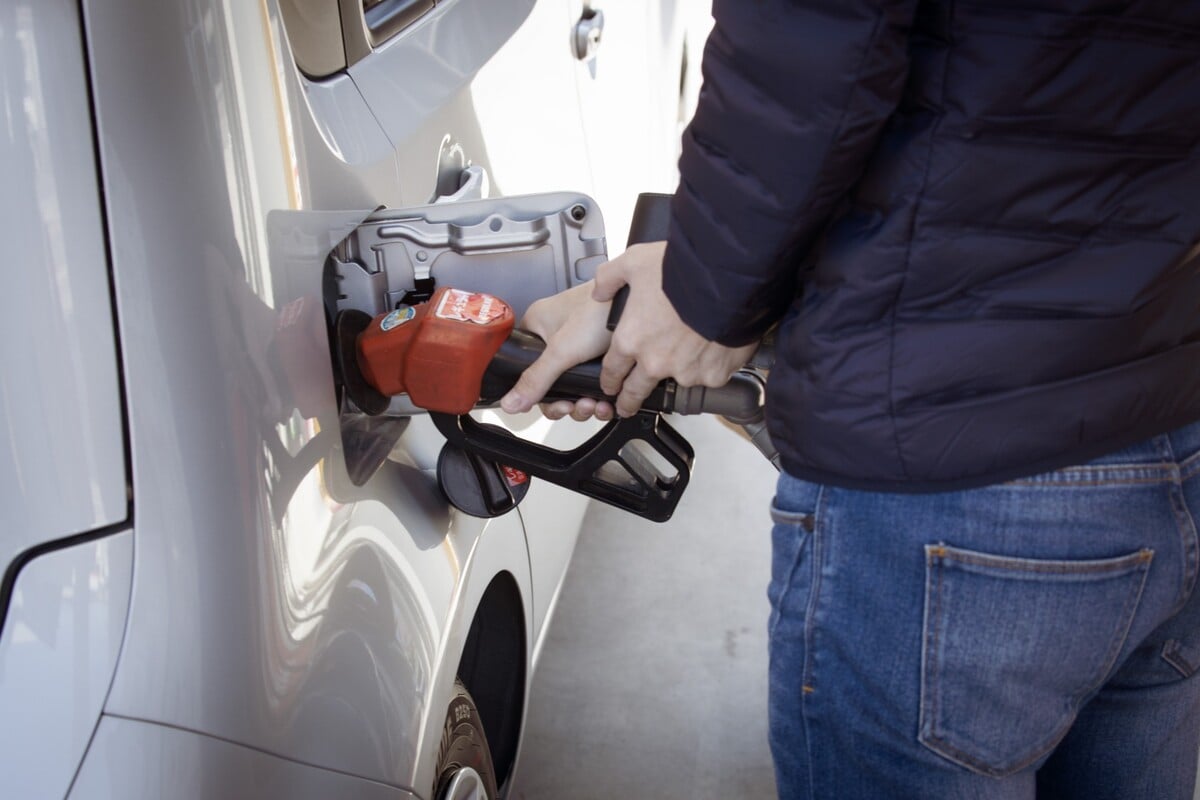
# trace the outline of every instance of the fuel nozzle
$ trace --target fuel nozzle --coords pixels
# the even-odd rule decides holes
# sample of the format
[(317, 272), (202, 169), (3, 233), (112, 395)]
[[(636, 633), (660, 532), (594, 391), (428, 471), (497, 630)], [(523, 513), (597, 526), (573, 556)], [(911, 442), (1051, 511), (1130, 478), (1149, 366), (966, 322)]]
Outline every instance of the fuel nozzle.
[[(452, 505), (473, 516), (493, 517), (511, 510), (524, 497), (533, 476), (658, 522), (670, 519), (688, 483), (695, 456), (691, 445), (664, 419), (665, 414), (717, 413), (744, 427), (760, 451), (779, 466), (763, 422), (764, 376), (753, 368), (737, 372), (728, 384), (719, 388), (681, 387), (669, 380), (659, 383), (634, 417), (612, 420), (580, 446), (566, 452), (520, 438), (502, 428), (478, 422), (467, 412), (494, 404), (514, 386), (519, 377), (543, 352), (546, 344), (537, 336), (515, 328), (512, 309), (502, 299), (443, 286), (424, 304), (401, 307), (373, 318), (359, 311), (343, 311), (334, 322), (335, 350), (345, 392), (352, 403), (366, 414), (377, 415), (388, 409), (391, 395), (406, 393), (414, 405), (427, 411), (447, 441), (438, 461), (439, 485)], [(600, 386), (601, 361), (597, 360), (568, 369), (550, 389), (545, 400), (589, 398), (614, 401)], [(636, 209), (629, 243), (665, 238), (670, 195), (640, 195)], [(609, 323), (615, 324), (622, 304), (619, 297)]]
[(414, 306), (404, 305), (375, 319), (358, 338), (357, 359), (366, 381), (383, 395), (408, 394), (414, 404), (428, 410), (459, 414), (467, 413), (479, 403), (482, 376), (495, 353), (513, 331), (515, 320), (512, 310), (504, 301), (492, 295), (442, 287), (427, 302)]
[[(472, 409), (494, 404), (544, 351), (544, 342), (533, 334), (514, 329), (513, 313), (505, 302), (493, 296), (443, 287), (426, 302), (370, 318), (359, 312), (341, 312), (335, 323), (336, 351), (345, 392), (357, 408), (368, 414), (382, 414), (388, 407), (391, 395), (406, 393), (413, 404), (428, 411), (447, 442), (438, 460), (439, 485), (453, 506), (473, 516), (493, 517), (511, 510), (524, 497), (533, 476), (654, 520), (663, 521), (670, 517), (689, 479), (695, 455), (690, 445), (661, 416), (669, 409), (673, 391), (664, 385), (648, 400), (645, 408), (632, 418), (611, 421), (585, 443), (571, 450), (562, 451), (520, 438), (499, 427), (478, 422), (468, 414)], [(596, 360), (567, 371), (552, 388), (546, 399), (589, 397), (609, 400), (599, 384), (600, 362)]]
[[(764, 387), (761, 376), (751, 371), (738, 372), (723, 388), (681, 387), (669, 380), (659, 384), (632, 418), (612, 420), (578, 448), (562, 451), (520, 438), (502, 428), (477, 422), (467, 412), (494, 404), (515, 385), (521, 374), (544, 352), (545, 343), (533, 334), (514, 328), (512, 311), (500, 298), (442, 287), (428, 302), (371, 318), (344, 311), (336, 323), (340, 366), (346, 391), (355, 405), (368, 414), (380, 414), (388, 407), (389, 395), (407, 392), (412, 403), (427, 410), (447, 442), (438, 461), (439, 484), (453, 506), (473, 516), (492, 517), (509, 511), (524, 497), (531, 477), (540, 478), (655, 521), (669, 520), (690, 478), (695, 453), (689, 443), (663, 418), (666, 413), (717, 413), (746, 426), (761, 421)], [(595, 360), (567, 370), (550, 389), (546, 400), (590, 398), (614, 401), (600, 386), (601, 361)]]

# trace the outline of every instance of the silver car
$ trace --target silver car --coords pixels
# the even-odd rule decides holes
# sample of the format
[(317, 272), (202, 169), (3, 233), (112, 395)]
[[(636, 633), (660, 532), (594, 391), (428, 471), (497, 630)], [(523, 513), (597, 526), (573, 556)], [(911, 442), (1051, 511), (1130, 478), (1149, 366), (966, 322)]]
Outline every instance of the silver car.
[[(0, 7), (0, 227), (10, 248), (0, 334), (0, 625), (0, 798), (492, 797), (512, 784), (530, 679), (586, 507), (579, 494), (536, 482), (517, 512), (486, 520), (456, 512), (445, 501), (434, 474), (442, 440), (427, 417), (399, 399), (381, 416), (368, 417), (347, 400), (331, 355), (329, 320), (347, 305), (375, 311), (407, 296), (416, 281), (450, 280), (528, 299), (584, 279), (626, 230), (637, 191), (672, 190), (681, 93), (689, 61), (677, 2), (610, 1), (604, 9), (576, 0), (10, 0)], [(536, 440), (558, 442), (579, 434), (534, 415), (509, 419), (487, 410), (481, 416)], [(360, 245), (381, 219), (404, 223), (391, 255)], [(552, 243), (528, 231), (563, 222)]]

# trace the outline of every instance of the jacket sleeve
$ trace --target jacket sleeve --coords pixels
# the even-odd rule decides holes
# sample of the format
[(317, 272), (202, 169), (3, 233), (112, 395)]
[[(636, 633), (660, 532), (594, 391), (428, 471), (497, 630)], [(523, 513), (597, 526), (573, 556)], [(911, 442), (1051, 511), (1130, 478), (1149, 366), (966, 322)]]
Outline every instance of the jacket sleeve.
[(783, 313), (796, 292), (797, 267), (784, 253), (804, 256), (812, 246), (837, 205), (858, 178), (902, 92), (908, 66), (908, 37), (918, 0), (714, 0), (714, 25), (702, 61), (704, 79), (695, 116), (683, 136), (679, 186), (672, 202), (672, 220), (663, 269), (664, 290), (685, 323), (707, 338), (732, 347), (754, 341)]

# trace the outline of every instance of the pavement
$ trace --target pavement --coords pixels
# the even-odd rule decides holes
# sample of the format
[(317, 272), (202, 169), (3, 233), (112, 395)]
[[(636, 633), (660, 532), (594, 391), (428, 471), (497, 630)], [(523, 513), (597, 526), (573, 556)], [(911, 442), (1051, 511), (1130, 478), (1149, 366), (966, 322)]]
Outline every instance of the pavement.
[(753, 446), (711, 418), (673, 418), (672, 423), (692, 442), (697, 454), (692, 482), (670, 522), (655, 524), (599, 504), (592, 504), (533, 680), (524, 745), (510, 798), (516, 800), (572, 800), (733, 798), (751, 800), (775, 798), (774, 781), (767, 741), (766, 690), (770, 521), (768, 507), (777, 473)]

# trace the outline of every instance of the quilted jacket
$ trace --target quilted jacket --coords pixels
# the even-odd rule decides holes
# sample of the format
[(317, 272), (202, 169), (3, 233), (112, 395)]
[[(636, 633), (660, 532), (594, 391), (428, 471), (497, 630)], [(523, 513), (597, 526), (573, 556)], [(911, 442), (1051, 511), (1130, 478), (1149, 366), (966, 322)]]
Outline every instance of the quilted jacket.
[(983, 485), (1080, 462), (1200, 418), (1200, 0), (715, 0), (715, 27), (703, 56), (704, 82), (696, 117), (685, 134), (664, 271), (664, 289), (685, 322), (707, 337), (729, 345), (751, 342), (778, 320), (778, 359), (768, 385), (768, 422), (787, 472), (815, 482), (882, 491), (933, 491)]

